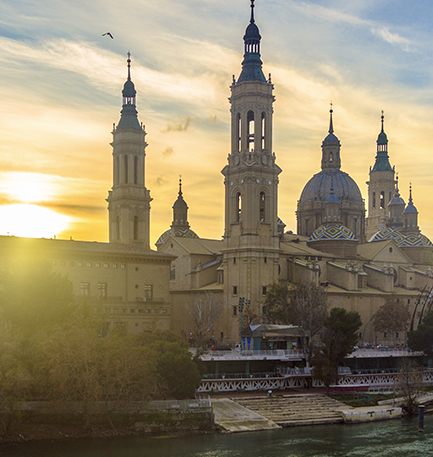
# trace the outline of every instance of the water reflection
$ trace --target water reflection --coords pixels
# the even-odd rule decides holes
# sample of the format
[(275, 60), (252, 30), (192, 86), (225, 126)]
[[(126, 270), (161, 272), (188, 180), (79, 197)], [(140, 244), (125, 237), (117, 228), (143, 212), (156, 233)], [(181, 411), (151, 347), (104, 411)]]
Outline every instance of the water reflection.
[(143, 437), (131, 437), (101, 440), (86, 439), (55, 442), (25, 443), (13, 446), (0, 446), (0, 456), (5, 457), (145, 457), (252, 457), (329, 457), (390, 456), (394, 457), (423, 456), (430, 455), (433, 448), (433, 416), (425, 416), (425, 433), (418, 433), (418, 418), (356, 425), (343, 425), (288, 428), (282, 430), (225, 435), (219, 434), (207, 434), (183, 438), (161, 439), (151, 439)]

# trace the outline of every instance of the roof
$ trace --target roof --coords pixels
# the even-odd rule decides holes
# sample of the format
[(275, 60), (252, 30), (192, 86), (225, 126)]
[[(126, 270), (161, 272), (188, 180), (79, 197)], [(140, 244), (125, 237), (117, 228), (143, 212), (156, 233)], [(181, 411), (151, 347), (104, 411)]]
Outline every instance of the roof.
[(189, 228), (170, 228), (163, 233), (156, 242), (155, 245), (157, 246), (163, 244), (170, 236), (184, 238), (198, 238), (198, 236), (194, 231)]
[(27, 252), (32, 249), (42, 251), (64, 253), (79, 253), (115, 255), (120, 255), (141, 256), (149, 258), (172, 260), (174, 256), (162, 253), (135, 245), (129, 245), (117, 243), (111, 243), (97, 242), (54, 239), (36, 238), (23, 238), (12, 236), (0, 236), (0, 251), (7, 249), (15, 250), (17, 253), (21, 252)]
[[(327, 257), (331, 257), (331, 255), (325, 253), (312, 248), (308, 246), (306, 242), (307, 238), (305, 237), (299, 237), (300, 241), (295, 243), (293, 240), (285, 240), (280, 242), (280, 248), (283, 253), (284, 254), (298, 256)], [(300, 239), (305, 238), (302, 240)]]
[(358, 240), (354, 233), (348, 228), (340, 224), (327, 224), (321, 226), (315, 230), (308, 241), (310, 242), (327, 240), (330, 241), (353, 241), (357, 242)]
[(346, 200), (359, 202), (361, 204), (363, 203), (362, 196), (358, 186), (354, 180), (346, 173), (340, 170), (332, 169), (325, 169), (315, 175), (308, 181), (303, 190), (300, 197), (299, 204), (312, 200), (325, 201), (329, 194), (329, 189), (333, 186), (335, 195), (341, 202)]
[(406, 234), (402, 233), (399, 229), (387, 228), (379, 231), (370, 238), (369, 243), (373, 243), (384, 240), (391, 239), (401, 248), (416, 247), (433, 247), (432, 242), (424, 235), (420, 234)]
[(300, 327), (291, 325), (285, 325), (263, 324), (258, 324), (256, 325), (251, 325), (242, 331), (241, 334), (242, 337), (255, 337), (259, 338), (263, 337), (272, 338), (280, 338), (298, 336), (302, 336), (303, 334)]
[(224, 246), (224, 240), (218, 240), (198, 238), (188, 238), (178, 237), (174, 239), (181, 246), (190, 254), (203, 254), (207, 255), (211, 254), (214, 255), (219, 253)]

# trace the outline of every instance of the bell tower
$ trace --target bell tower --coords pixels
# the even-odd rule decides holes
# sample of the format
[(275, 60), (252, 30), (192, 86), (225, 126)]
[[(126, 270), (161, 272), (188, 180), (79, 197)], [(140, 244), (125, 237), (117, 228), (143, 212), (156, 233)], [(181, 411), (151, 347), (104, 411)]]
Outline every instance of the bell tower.
[(377, 140), (377, 153), (375, 163), (369, 174), (370, 178), (367, 183), (368, 187), (368, 216), (366, 220), (366, 234), (367, 240), (383, 227), (384, 227), (389, 216), (388, 206), (394, 196), (397, 183), (395, 179), (395, 169), (390, 165), (388, 153), (388, 141), (386, 133), (384, 131), (384, 115), (382, 110), (381, 123), (381, 131)]
[(128, 75), (122, 92), (123, 98), (123, 105), (119, 122), (117, 126), (113, 125), (113, 141), (111, 145), (113, 149), (113, 185), (107, 198), (109, 215), (109, 243), (134, 244), (146, 249), (150, 249), (149, 240), (150, 206), (151, 199), (149, 191), (145, 186), (145, 149), (147, 145), (145, 141), (146, 132), (138, 120), (136, 106), (136, 91), (130, 75), (131, 63), (130, 54), (128, 53), (127, 65)]
[(228, 157), (228, 163), (223, 170), (225, 189), (225, 230), (224, 234), (225, 246), (223, 257), (226, 299), (230, 308), (239, 304), (239, 297), (250, 301), (251, 311), (260, 317), (263, 313), (262, 306), (268, 285), (278, 278), (279, 242), (277, 218), (278, 179), (281, 170), (276, 163), (276, 157), (272, 150), (272, 123), (274, 95), (270, 74), (267, 80), (263, 74), (260, 53), (260, 45), (261, 37), (254, 18), (254, 0), (251, 0), (251, 19), (244, 36), (244, 56), (241, 73), (237, 81), (233, 75), (230, 100), (231, 108), (231, 151)]

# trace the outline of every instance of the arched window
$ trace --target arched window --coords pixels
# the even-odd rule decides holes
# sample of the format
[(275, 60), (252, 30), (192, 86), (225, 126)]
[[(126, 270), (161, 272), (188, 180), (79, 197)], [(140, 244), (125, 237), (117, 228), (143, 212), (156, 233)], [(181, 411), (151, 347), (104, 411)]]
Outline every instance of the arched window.
[(329, 154), (329, 162), (333, 162), (333, 153), (332, 150)]
[(260, 198), (259, 207), (260, 214), (259, 216), (260, 222), (264, 222), (265, 220), (265, 192), (261, 192), (260, 194)]
[(128, 157), (126, 154), (124, 157), (124, 170), (125, 184), (129, 183), (128, 182)]
[(241, 120), (241, 115), (239, 112), (237, 115), (237, 133), (238, 151), (240, 152), (242, 147), (241, 138), (242, 129)]
[(265, 136), (266, 120), (266, 116), (265, 112), (262, 112), (261, 117), (261, 146), (262, 150), (265, 149)]
[(383, 190), (380, 195), (380, 209), (386, 208), (385, 207), (385, 194)]
[(137, 216), (135, 216), (134, 219), (134, 223), (133, 232), (134, 230), (133, 236), (134, 240), (138, 240), (139, 222), (139, 220)]
[(134, 184), (138, 184), (138, 157), (136, 156), (134, 156)]
[(236, 221), (239, 222), (240, 222), (241, 218), (242, 206), (242, 198), (240, 193), (237, 193), (236, 198)]
[(248, 127), (248, 133), (247, 137), (248, 145), (248, 151), (253, 152), (254, 150), (254, 113), (253, 111), (249, 111), (247, 115)]
[(372, 194), (372, 208), (376, 208), (376, 194), (374, 191)]

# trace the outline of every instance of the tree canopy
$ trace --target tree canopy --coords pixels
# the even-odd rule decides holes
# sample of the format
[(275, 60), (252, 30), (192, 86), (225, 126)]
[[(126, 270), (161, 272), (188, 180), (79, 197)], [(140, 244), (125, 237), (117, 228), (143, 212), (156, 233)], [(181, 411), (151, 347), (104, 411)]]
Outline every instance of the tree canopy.
[(411, 350), (416, 351), (421, 351), (430, 356), (433, 355), (433, 311), (424, 317), (422, 322), (416, 330), (409, 332), (408, 337), (408, 345)]
[(54, 271), (52, 267), (47, 261), (21, 260), (0, 270), (0, 316), (18, 328), (26, 335), (51, 328), (57, 324), (65, 322), (72, 314), (74, 310), (74, 303), (71, 283), (66, 277)]
[(304, 348), (307, 353), (307, 362), (309, 362), (312, 350), (312, 342), (315, 336), (317, 336), (323, 327), (324, 321), (327, 315), (327, 297), (326, 290), (322, 287), (311, 282), (305, 284), (299, 284), (293, 285), (286, 282), (273, 283), (269, 288), (265, 298), (266, 314), (267, 321), (272, 323), (287, 324), (291, 324), (299, 326), (304, 338)]
[(394, 338), (397, 331), (407, 331), (409, 322), (411, 316), (409, 310), (409, 306), (402, 303), (395, 299), (389, 299), (376, 311), (374, 318), (374, 325), (376, 331), (392, 333)]
[(362, 323), (359, 313), (339, 308), (333, 308), (324, 322), (324, 327), (321, 336), (321, 343), (320, 347), (316, 348), (313, 354), (312, 363), (314, 367), (313, 372), (313, 377), (323, 382), (327, 387), (338, 380), (338, 366), (344, 362), (345, 357), (353, 351), (358, 339), (357, 331), (361, 327)]

